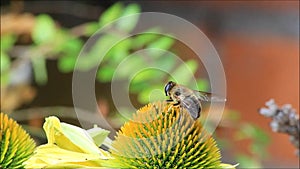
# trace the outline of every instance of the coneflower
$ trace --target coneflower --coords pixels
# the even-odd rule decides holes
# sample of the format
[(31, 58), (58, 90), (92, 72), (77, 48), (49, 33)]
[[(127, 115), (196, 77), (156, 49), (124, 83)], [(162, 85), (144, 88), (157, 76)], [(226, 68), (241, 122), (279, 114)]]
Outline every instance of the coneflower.
[(1, 130), (0, 139), (0, 144), (1, 142), (0, 149), (0, 168), (22, 168), (24, 167), (23, 162), (27, 160), (33, 152), (35, 147), (35, 143), (33, 139), (31, 139), (29, 135), (27, 133), (17, 122), (10, 118), (5, 114), (4, 113), (0, 113), (0, 132)]
[(193, 120), (185, 109), (173, 106), (165, 102), (155, 102), (157, 103), (152, 103), (138, 110), (133, 119), (126, 123), (117, 134), (116, 138), (112, 145), (111, 153), (117, 166), (121, 168), (200, 168), (221, 168), (221, 155), (215, 141), (204, 129), (199, 121)]

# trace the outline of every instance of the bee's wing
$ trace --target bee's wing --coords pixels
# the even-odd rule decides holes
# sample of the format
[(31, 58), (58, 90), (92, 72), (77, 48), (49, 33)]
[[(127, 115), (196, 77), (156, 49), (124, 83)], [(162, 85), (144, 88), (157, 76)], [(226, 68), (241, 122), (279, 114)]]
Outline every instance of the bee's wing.
[(226, 98), (216, 95), (212, 94), (207, 92), (199, 91), (194, 90), (194, 95), (195, 93), (200, 101), (204, 101), (209, 102), (209, 101), (216, 102), (225, 102), (226, 100)]
[(182, 106), (186, 109), (187, 109), (191, 116), (195, 119), (197, 119), (200, 115), (201, 107), (200, 103), (201, 104), (198, 100), (192, 98), (192, 97), (189, 96), (187, 97), (181, 101)]

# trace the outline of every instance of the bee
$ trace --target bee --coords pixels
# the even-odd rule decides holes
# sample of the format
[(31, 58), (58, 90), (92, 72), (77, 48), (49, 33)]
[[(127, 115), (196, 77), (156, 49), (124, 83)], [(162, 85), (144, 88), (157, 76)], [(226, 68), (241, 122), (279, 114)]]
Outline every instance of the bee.
[(201, 109), (202, 111), (202, 106), (201, 102), (205, 101), (206, 102), (213, 101), (224, 102), (227, 100), (217, 96), (212, 96), (212, 94), (210, 93), (199, 91), (193, 90), (186, 87), (182, 85), (177, 84), (173, 81), (169, 81), (165, 86), (165, 88), (164, 88), (166, 96), (169, 96), (170, 98), (169, 102), (173, 102), (173, 106), (175, 106), (179, 105), (187, 110), (193, 119), (195, 120), (200, 117)]

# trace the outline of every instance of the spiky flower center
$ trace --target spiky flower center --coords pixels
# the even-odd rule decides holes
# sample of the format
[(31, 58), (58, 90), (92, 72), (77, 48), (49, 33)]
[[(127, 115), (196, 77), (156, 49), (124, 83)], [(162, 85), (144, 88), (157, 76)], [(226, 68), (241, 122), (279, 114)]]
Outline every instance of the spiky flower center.
[(172, 105), (165, 102), (155, 102), (157, 103), (150, 104), (140, 109), (133, 117), (133, 119), (125, 124), (118, 133), (116, 139), (113, 143), (113, 148), (111, 151), (113, 155), (117, 160), (121, 167), (140, 168), (219, 168), (220, 162), (220, 155), (219, 150), (213, 138), (208, 135), (204, 130), (200, 122), (192, 119), (186, 110)]
[(0, 159), (0, 168), (23, 168), (23, 162), (27, 160), (31, 154), (32, 154), (35, 147), (35, 143), (26, 132), (17, 122), (10, 118), (5, 114), (1, 112), (0, 117), (0, 132), (1, 130), (0, 139), (0, 144), (1, 142), (0, 149), (1, 154)]

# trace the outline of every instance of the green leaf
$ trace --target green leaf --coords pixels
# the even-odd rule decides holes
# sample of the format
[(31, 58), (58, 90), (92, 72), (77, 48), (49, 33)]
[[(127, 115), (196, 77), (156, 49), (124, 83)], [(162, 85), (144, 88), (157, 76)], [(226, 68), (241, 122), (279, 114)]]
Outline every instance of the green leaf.
[(117, 43), (120, 38), (118, 35), (114, 34), (105, 34), (95, 42), (95, 43), (88, 52), (81, 53), (81, 57), (78, 58), (76, 68), (77, 68), (82, 71), (90, 70), (92, 68), (98, 65), (100, 57), (104, 57), (102, 61), (103, 62), (107, 61), (110, 58), (108, 57), (103, 56), (103, 54), (107, 54), (111, 48), (116, 43)]
[(9, 83), (9, 73), (7, 72), (3, 73), (1, 73), (0, 79), (0, 83), (1, 87), (5, 88), (4, 87)]
[(152, 85), (151, 87), (143, 90), (139, 93), (138, 98), (139, 101), (144, 104), (155, 101), (160, 100), (164, 100), (165, 98), (165, 94), (164, 94), (162, 89), (162, 85)]
[[(122, 12), (122, 17), (129, 16), (131, 17), (127, 17), (122, 19), (117, 22), (116, 27), (117, 29), (126, 32), (131, 32), (135, 27), (138, 21), (139, 17), (139, 15), (134, 15), (133, 14), (141, 13), (140, 12), (141, 9), (140, 9), (139, 5), (135, 4), (130, 4), (125, 8), (123, 14)], [(134, 16), (131, 16), (129, 15), (133, 15)]]
[(152, 81), (153, 81), (153, 77), (162, 77), (166, 74), (165, 73), (159, 70), (153, 69), (147, 69), (145, 70), (144, 70), (138, 73), (134, 78), (133, 80), (132, 78), (132, 83), (137, 83), (144, 82), (148, 81), (148, 83)]
[(93, 138), (94, 142), (98, 147), (101, 146), (101, 145), (107, 137), (110, 132), (110, 131), (100, 128), (96, 126), (94, 128), (87, 130), (87, 131), (92, 138)]
[(76, 55), (76, 56), (74, 56), (75, 58), (78, 55), (82, 48), (83, 44), (82, 40), (75, 38), (71, 39), (69, 39), (66, 44), (65, 42), (62, 46), (62, 49), (64, 52)]
[(61, 49), (63, 52), (62, 56), (58, 59), (58, 67), (60, 71), (65, 73), (70, 72), (74, 70), (74, 68), (77, 58), (78, 55), (81, 50), (83, 43), (80, 39), (74, 38), (69, 40), (68, 39), (68, 43), (64, 43), (61, 47)]
[(115, 69), (111, 66), (106, 66), (104, 67), (100, 67), (100, 68), (97, 73), (97, 80), (99, 80), (101, 82), (107, 82), (111, 81), (113, 75), (115, 71)]
[(254, 154), (261, 159), (268, 157), (267, 145), (263, 144), (261, 144), (258, 142), (254, 142), (254, 143), (250, 145), (250, 151)]
[(44, 58), (40, 57), (33, 57), (32, 59), (32, 63), (33, 69), (35, 80), (39, 85), (43, 85), (47, 83), (48, 78), (47, 75), (46, 60)]
[(9, 82), (9, 71), (6, 70), (9, 70), (10, 66), (10, 59), (8, 55), (1, 50), (1, 87), (2, 87), (6, 86)]
[(197, 84), (198, 90), (203, 91), (208, 91), (209, 89), (209, 84), (207, 80), (205, 79), (199, 79), (198, 81), (197, 79)]
[(4, 52), (1, 50), (1, 76), (3, 72), (7, 71), (10, 67), (10, 59), (8, 55)]
[(151, 87), (151, 84), (147, 81), (136, 82), (132, 81), (130, 84), (130, 89), (129, 89), (131, 93), (138, 93), (138, 94), (145, 89)]
[(37, 44), (39, 44), (51, 41), (55, 36), (56, 31), (55, 27), (55, 23), (53, 19), (48, 15), (44, 14), (42, 14), (36, 17), (36, 21), (33, 29), (32, 36), (33, 41)]
[(179, 84), (188, 85), (190, 80), (193, 76), (198, 66), (197, 62), (194, 60), (188, 60), (188, 61), (183, 64), (182, 64), (171, 74), (174, 80), (177, 81), (178, 81)]
[(241, 154), (237, 156), (236, 159), (239, 164), (239, 168), (262, 168), (262, 166), (258, 160), (246, 155)]
[(235, 110), (229, 109), (227, 114), (225, 118), (236, 123), (238, 123), (241, 117), (240, 116), (240, 112), (239, 112)]
[(113, 64), (118, 65), (124, 58), (128, 56), (131, 48), (132, 43), (132, 39), (130, 38), (128, 38), (123, 40), (116, 45), (108, 52), (106, 57), (110, 59), (108, 61), (112, 63)]
[(17, 38), (15, 35), (11, 34), (3, 34), (5, 35), (1, 35), (1, 51), (4, 51), (2, 52), (8, 51), (12, 46), (13, 48), (14, 43), (16, 42)]
[(260, 128), (252, 124), (246, 124), (242, 125), (239, 133), (237, 133), (236, 138), (241, 139), (250, 138), (254, 140), (254, 142), (259, 142), (260, 144), (267, 145), (269, 143), (270, 139), (267, 133), (265, 132)]
[(103, 13), (99, 19), (99, 26), (102, 27), (107, 24), (120, 17), (123, 10), (123, 5), (120, 3), (115, 3), (114, 5), (109, 8)]
[[(148, 49), (154, 48), (155, 49), (161, 49), (161, 50), (153, 50), (149, 50), (149, 55), (152, 56), (160, 56), (161, 54), (162, 53), (166, 50), (170, 49), (171, 47), (174, 43), (174, 39), (167, 36), (163, 36), (165, 37), (160, 37), (160, 38), (154, 41), (148, 45), (147, 46)], [(164, 50), (162, 51), (160, 51), (162, 50)]]
[[(132, 47), (135, 49), (141, 48), (142, 47), (153, 41), (159, 37), (159, 33), (158, 35), (159, 29), (154, 28), (146, 31), (145, 32), (145, 33), (140, 34), (134, 37), (133, 40), (134, 41)], [(151, 32), (153, 33), (150, 33)]]
[(121, 79), (128, 78), (132, 76), (139, 70), (147, 65), (147, 64), (143, 58), (138, 55), (134, 55), (133, 53), (126, 61), (126, 64), (125, 62), (120, 66), (118, 67), (118, 71), (115, 78), (120, 80)]
[(58, 65), (57, 65), (59, 70), (64, 73), (66, 73), (70, 72), (74, 70), (74, 68), (76, 61), (76, 57), (75, 57), (72, 55), (68, 56), (64, 56), (59, 58), (58, 61)]
[(99, 28), (99, 23), (97, 22), (89, 22), (91, 23), (87, 23), (84, 28), (84, 33), (83, 34), (87, 36), (90, 36), (96, 32)]

